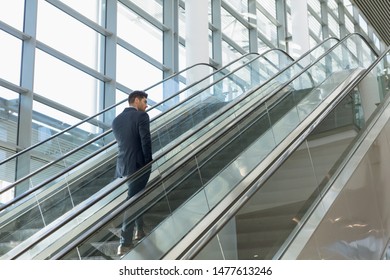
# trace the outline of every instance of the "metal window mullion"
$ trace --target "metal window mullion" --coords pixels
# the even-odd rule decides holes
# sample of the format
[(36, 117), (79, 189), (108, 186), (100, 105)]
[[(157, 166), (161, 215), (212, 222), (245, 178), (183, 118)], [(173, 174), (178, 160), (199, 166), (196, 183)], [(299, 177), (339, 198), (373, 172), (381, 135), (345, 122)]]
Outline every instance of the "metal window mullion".
[[(277, 20), (262, 6), (261, 7), (260, 1), (256, 1), (256, 9), (260, 11), (262, 13), (272, 22), (278, 27), (280, 26), (280, 23), (275, 21)], [(270, 40), (270, 39), (265, 36), (264, 36), (262, 32), (257, 32), (257, 36), (260, 41), (270, 48), (274, 48), (275, 46)], [(256, 12), (257, 14), (257, 11)]]
[[(258, 52), (258, 39), (257, 41), (258, 35), (257, 36), (258, 31), (258, 28), (249, 28), (249, 52)], [(249, 17), (249, 23), (254, 26), (257, 26), (257, 15), (256, 0), (248, 0), (248, 14), (253, 16), (255, 18)]]
[(266, 45), (270, 48), (274, 48), (275, 46), (271, 41), (260, 32), (256, 33), (258, 34), (258, 38)]
[[(113, 34), (108, 30), (102, 27), (102, 26), (86, 17), (70, 7), (58, 0), (44, 0), (59, 9), (70, 16), (81, 22), (95, 31), (105, 36), (108, 36)], [(112, 1), (107, 1), (110, 2)]]
[(239, 22), (247, 28), (250, 29), (255, 27), (251, 25), (248, 21), (244, 19), (243, 15), (237, 12), (237, 11), (224, 1), (222, 0), (221, 2), (221, 6), (229, 13)]
[[(124, 85), (119, 82), (116, 82), (116, 89), (117, 89), (127, 94), (129, 94), (135, 89), (128, 88), (128, 87)], [(155, 100), (150, 99), (149, 101), (148, 99), (148, 104), (149, 106), (153, 106), (157, 104)], [(120, 100), (118, 101), (122, 101), (124, 100)]]
[[(103, 100), (102, 109), (106, 108), (120, 101), (121, 100), (116, 100), (116, 76), (117, 54), (117, 1), (105, 0), (106, 4), (106, 8), (104, 18), (106, 26), (106, 29), (113, 35), (104, 37), (105, 42), (101, 46), (101, 51), (103, 55), (103, 64), (104, 74), (112, 79), (104, 82), (103, 92), (99, 97)], [(104, 114), (103, 119), (99, 120), (107, 123), (111, 123), (115, 116), (115, 110), (110, 110)]]
[(245, 50), (232, 39), (228, 36), (224, 34), (222, 34), (222, 39), (235, 49), (237, 51), (242, 54), (246, 54), (248, 52)]
[(29, 92), (29, 90), (20, 86), (14, 84), (8, 81), (1, 78), (0, 79), (0, 86), (1, 86), (10, 90), (16, 92), (20, 94), (28, 94)]
[(277, 39), (278, 45), (277, 47), (288, 52), (287, 45), (288, 32), (287, 27), (287, 13), (286, 4), (284, 0), (276, 0), (276, 18), (279, 24), (278, 26), (277, 24)]
[(339, 22), (340, 30), (340, 36), (341, 38), (345, 37), (348, 33), (345, 22), (345, 11), (344, 7), (342, 3), (338, 3)]
[[(32, 121), (33, 99), (34, 73), (36, 40), (37, 16), (38, 4), (37, 0), (32, 0), (30, 1), (25, 1), (25, 10), (23, 26), (24, 32), (29, 38), (28, 40), (23, 40), (22, 45), (21, 73), (20, 84), (21, 87), (26, 89), (28, 91), (18, 97), (20, 100), (19, 105), (19, 115), (17, 135), (17, 145), (23, 148), (30, 147), (32, 140)], [(30, 172), (30, 156), (28, 152), (22, 157), (18, 157), (15, 168), (15, 180), (23, 177)], [(15, 196), (16, 196), (29, 189), (28, 182), (18, 186), (15, 191)]]
[(28, 40), (32, 37), (19, 30), (5, 23), (0, 20), (0, 30), (2, 30), (7, 33), (19, 39), (24, 40)]
[(309, 29), (309, 35), (314, 38), (317, 42), (322, 42), (323, 40), (322, 38), (318, 37), (318, 33), (317, 35), (313, 30)]
[(81, 120), (85, 119), (89, 116), (72, 109), (57, 102), (36, 93), (35, 92), (33, 100), (54, 109), (64, 113), (77, 119)]
[(179, 71), (179, 55), (178, 57), (179, 49), (179, 40), (178, 36), (179, 32), (179, 18), (179, 4), (178, 0), (167, 0), (163, 2), (163, 23), (168, 29), (163, 32), (163, 65), (165, 66), (165, 70), (163, 72), (163, 77), (164, 79), (173, 74)]
[[(116, 89), (117, 89), (127, 94), (129, 94), (134, 90), (130, 88), (117, 81), (116, 84)], [(120, 101), (119, 99), (118, 101)], [(149, 100), (148, 101), (149, 103)]]
[[(360, 25), (359, 17), (360, 13), (358, 8), (354, 5), (353, 6), (353, 14), (354, 20), (355, 32), (357, 32), (359, 33), (366, 38), (365, 33), (362, 29)], [(361, 42), (356, 42), (357, 52), (356, 56), (357, 56), (359, 61), (361, 61), (362, 57), (361, 46)]]
[(213, 61), (217, 64), (217, 68), (221, 67), (223, 62), (222, 59), (222, 30), (221, 9), (221, 0), (215, 0), (211, 2), (212, 23), (211, 24), (213, 28), (212, 29), (212, 57)]
[(308, 6), (308, 11), (312, 17), (314, 17), (318, 22), (322, 24), (322, 20), (321, 16), (317, 14), (313, 8), (309, 5)]
[(179, 35), (178, 37), (178, 41), (179, 45), (185, 46), (185, 39)]
[[(179, 6), (179, 0), (167, 0), (163, 2), (163, 24), (169, 28), (163, 32), (163, 42), (162, 40), (163, 48), (163, 60), (162, 62), (165, 68), (165, 69), (162, 73), (162, 78), (164, 79), (179, 71)], [(178, 92), (180, 87), (178, 83), (163, 83), (163, 89), (161, 93), (163, 100), (164, 100), (171, 96), (174, 92)], [(178, 100), (178, 96), (174, 99)]]
[(373, 37), (374, 31), (373, 33), (373, 28), (370, 24), (368, 20), (367, 22), (367, 26), (368, 24), (367, 29), (368, 29), (367, 34), (369, 38), (371, 44), (375, 47), (374, 40), (373, 42)]
[(108, 77), (89, 67), (70, 57), (58, 51), (39, 41), (36, 41), (36, 47), (41, 50), (50, 55), (70, 65), (84, 72), (97, 79), (104, 81), (108, 81), (112, 80)]
[(344, 7), (344, 15), (349, 18), (349, 19), (352, 23), (354, 20), (354, 19), (353, 15), (350, 14), (348, 10)]
[[(256, 5), (257, 9), (260, 12), (271, 22), (276, 26), (282, 25), (278, 18), (277, 11), (278, 7), (276, 6), (281, 3), (277, 3), (281, 1), (277, 0), (274, 0), (276, 1), (275, 5), (276, 9), (276, 14), (275, 16), (271, 14), (270, 13), (269, 11), (260, 4), (262, 2), (258, 1), (257, 1)], [(284, 1), (283, 5), (285, 5), (285, 0), (282, 0), (283, 3)]]
[[(328, 38), (330, 36), (328, 18), (328, 8), (327, 1), (321, 1), (320, 4), (321, 19), (322, 31), (322, 40), (324, 40)], [(331, 57), (327, 56), (325, 59), (325, 63), (327, 71), (332, 72), (332, 62)]]
[(322, 40), (324, 40), (328, 38), (330, 33), (329, 31), (328, 14), (328, 7), (326, 2), (321, 2), (321, 17), (322, 31), (323, 37), (322, 35)]
[[(121, 3), (129, 9), (134, 12), (142, 18), (154, 26), (163, 31), (168, 30), (169, 28), (149, 14), (135, 4), (131, 2), (128, 0), (119, 0), (120, 4)], [(108, 0), (110, 1), (112, 0)]]
[(353, 6), (353, 16), (352, 14), (353, 19), (352, 21), (354, 25), (354, 32), (362, 33), (361, 32), (361, 28), (359, 24), (359, 12), (358, 8), (354, 5)]
[(338, 23), (339, 17), (333, 10), (328, 8), (328, 12)]
[(166, 71), (169, 69), (163, 65), (163, 64), (152, 57), (143, 52), (135, 47), (124, 40), (120, 38), (117, 38), (117, 41), (118, 45), (119, 45), (130, 52), (146, 61), (157, 68), (161, 70)]

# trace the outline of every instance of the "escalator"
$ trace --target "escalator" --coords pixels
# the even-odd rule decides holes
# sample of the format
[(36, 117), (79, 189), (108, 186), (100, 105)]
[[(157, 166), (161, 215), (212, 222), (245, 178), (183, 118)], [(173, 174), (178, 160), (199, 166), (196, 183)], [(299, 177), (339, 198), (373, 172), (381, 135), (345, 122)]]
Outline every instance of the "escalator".
[[(23, 258), (100, 258), (113, 259), (113, 251), (124, 210), (130, 212), (134, 218), (142, 214), (147, 222), (149, 235), (137, 245), (125, 258), (162, 258), (175, 244), (186, 236), (193, 226), (201, 222), (206, 215), (216, 209), (243, 187), (249, 186), (251, 181), (247, 179), (254, 172), (270, 163), (266, 161), (272, 153), (281, 149), (281, 144), (297, 133), (297, 128), (302, 129), (318, 110), (323, 111), (328, 107), (329, 98), (336, 100), (338, 90), (347, 83), (356, 78), (374, 61), (374, 55), (370, 49), (364, 50), (364, 41), (359, 35), (351, 35), (322, 56), (314, 63), (310, 65), (300, 74), (283, 84), (282, 88), (272, 89), (275, 94), (262, 95), (264, 88), (260, 87), (251, 92), (253, 97), (249, 107), (234, 116), (222, 130), (215, 134), (214, 140), (196, 147), (192, 154), (182, 157), (182, 161), (176, 164), (177, 168), (151, 182), (151, 186), (145, 192), (124, 203), (111, 208), (107, 201), (99, 201), (98, 206), (90, 206), (89, 214), (84, 211), (75, 225), (75, 219), (69, 220), (64, 224), (51, 229), (46, 236), (36, 236), (39, 242), (34, 244), (16, 257)], [(347, 47), (352, 43), (363, 45), (362, 59), (358, 59)], [(239, 102), (236, 107), (244, 106)]]
[(312, 120), (307, 123), (306, 127), (285, 145), (266, 168), (261, 168), (254, 173), (252, 181), (234, 202), (226, 202), (227, 210), (216, 211), (197, 225), (197, 228), (179, 242), (164, 258), (169, 259), (319, 259), (380, 260), (386, 253), (388, 241), (386, 199), (389, 192), (388, 185), (384, 180), (388, 177), (388, 142), (390, 90), (388, 84), (389, 48), (362, 73), (338, 90), (338, 98)]
[[(66, 168), (50, 179), (46, 179), (10, 203), (0, 215), (1, 235), (1, 242), (13, 244), (3, 246), (3, 254), (8, 252), (21, 242), (31, 237), (39, 230), (46, 227), (63, 214), (96, 195), (108, 184), (113, 180), (113, 172), (115, 164), (115, 154), (116, 150), (114, 144), (106, 144), (101, 155), (97, 153), (90, 154), (85, 160), (83, 168), (79, 168), (74, 171)], [(254, 86), (250, 83), (258, 84), (261, 80), (273, 75), (279, 71), (275, 65), (270, 62), (270, 58), (279, 57), (289, 64), (293, 61), (284, 53), (278, 50), (274, 50), (262, 55), (249, 54), (236, 61), (235, 67), (221, 69), (222, 76), (210, 75), (205, 86), (205, 81), (201, 81), (203, 88), (190, 87), (194, 93), (178, 105), (167, 108), (167, 104), (163, 102), (157, 106), (164, 107), (163, 113), (152, 119), (151, 126), (154, 151), (154, 157), (161, 158), (160, 162), (169, 160), (170, 155), (164, 151), (185, 135), (186, 131), (191, 131), (203, 121), (213, 115), (222, 106), (239, 99), (246, 89)], [(232, 88), (232, 81), (236, 83), (235, 90), (241, 89), (234, 95), (226, 96), (222, 90), (226, 89), (226, 83)], [(173, 99), (179, 102), (182, 97), (178, 95), (169, 100), (171, 104)], [(269, 64), (266, 74), (261, 68)], [(31, 177), (26, 177), (26, 180), (32, 181)], [(301, 68), (296, 62), (295, 67)], [(208, 101), (199, 103), (202, 99)], [(109, 135), (103, 133), (103, 138)], [(102, 192), (109, 193), (110, 189)], [(60, 178), (63, 173), (66, 177)], [(159, 107), (153, 107), (153, 111)], [(87, 160), (93, 159), (92, 163)]]

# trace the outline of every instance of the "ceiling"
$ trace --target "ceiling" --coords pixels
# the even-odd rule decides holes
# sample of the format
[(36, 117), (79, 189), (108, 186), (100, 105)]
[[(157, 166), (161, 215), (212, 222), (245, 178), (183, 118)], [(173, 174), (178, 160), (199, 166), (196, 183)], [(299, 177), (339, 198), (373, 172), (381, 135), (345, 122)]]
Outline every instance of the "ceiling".
[(390, 0), (374, 0), (376, 1), (368, 0), (352, 0), (351, 2), (355, 3), (356, 5), (361, 11), (366, 18), (376, 31), (381, 38), (385, 43), (386, 45), (390, 45)]

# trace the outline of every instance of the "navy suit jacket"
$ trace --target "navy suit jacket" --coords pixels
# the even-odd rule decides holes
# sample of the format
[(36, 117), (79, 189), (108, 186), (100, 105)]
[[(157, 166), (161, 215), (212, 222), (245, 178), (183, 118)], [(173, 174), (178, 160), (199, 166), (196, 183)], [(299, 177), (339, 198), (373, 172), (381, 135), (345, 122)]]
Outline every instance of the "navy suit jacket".
[(150, 129), (150, 122), (148, 114), (146, 112), (140, 111), (132, 107), (128, 107), (113, 120), (112, 125), (113, 132), (118, 144), (118, 153), (116, 169), (116, 177), (122, 177), (129, 176), (152, 160), (152, 151)]

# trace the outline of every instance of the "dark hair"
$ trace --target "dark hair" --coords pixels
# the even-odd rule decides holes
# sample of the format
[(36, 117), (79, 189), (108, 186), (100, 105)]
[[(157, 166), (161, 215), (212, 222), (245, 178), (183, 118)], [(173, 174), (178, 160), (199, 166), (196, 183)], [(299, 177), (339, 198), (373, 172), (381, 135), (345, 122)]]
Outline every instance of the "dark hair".
[(147, 98), (148, 96), (148, 94), (143, 91), (136, 90), (131, 93), (130, 94), (128, 97), (128, 103), (130, 104), (134, 103), (135, 99), (138, 98)]

